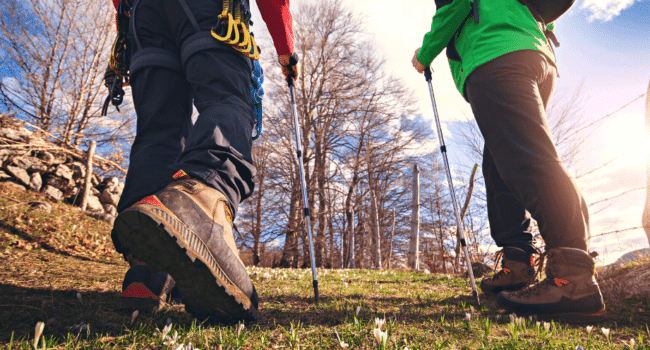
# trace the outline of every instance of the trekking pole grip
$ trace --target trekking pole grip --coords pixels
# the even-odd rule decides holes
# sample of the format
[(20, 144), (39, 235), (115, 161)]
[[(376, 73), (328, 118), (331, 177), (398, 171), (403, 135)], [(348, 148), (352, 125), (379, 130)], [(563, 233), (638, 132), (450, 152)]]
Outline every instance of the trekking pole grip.
[(429, 66), (427, 66), (424, 70), (424, 75), (427, 82), (431, 82), (432, 78), (432, 74), (431, 70)]
[(291, 75), (287, 76), (287, 82), (289, 87), (294, 87), (294, 79), (293, 74), (289, 74)]

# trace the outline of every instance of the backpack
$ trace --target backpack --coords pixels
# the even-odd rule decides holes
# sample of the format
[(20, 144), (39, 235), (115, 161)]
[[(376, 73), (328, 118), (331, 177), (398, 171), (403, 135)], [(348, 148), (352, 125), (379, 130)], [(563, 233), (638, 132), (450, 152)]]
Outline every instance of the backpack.
[(537, 20), (542, 20), (544, 24), (550, 24), (567, 12), (575, 2), (575, 0), (519, 0), (522, 4), (526, 5)]

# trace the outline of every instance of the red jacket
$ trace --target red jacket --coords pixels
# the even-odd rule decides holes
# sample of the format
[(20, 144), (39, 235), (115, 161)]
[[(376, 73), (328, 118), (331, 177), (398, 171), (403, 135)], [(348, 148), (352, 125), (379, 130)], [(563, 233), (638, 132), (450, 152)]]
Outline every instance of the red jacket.
[[(294, 38), (292, 21), (292, 17), (289, 6), (290, 0), (256, 0), (259, 9), (263, 19), (267, 26), (272, 38), (278, 55), (284, 55), (291, 54), (294, 50)], [(113, 4), (117, 8), (120, 0), (113, 0)]]

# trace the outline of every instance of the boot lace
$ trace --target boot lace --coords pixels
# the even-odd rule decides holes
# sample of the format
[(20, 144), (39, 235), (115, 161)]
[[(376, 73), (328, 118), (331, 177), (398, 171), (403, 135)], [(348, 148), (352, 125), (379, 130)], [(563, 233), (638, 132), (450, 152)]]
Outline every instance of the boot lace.
[(499, 264), (500, 262), (501, 264), (502, 269), (495, 273), (491, 280), (495, 281), (508, 274), (511, 271), (508, 269), (503, 267), (503, 260), (502, 260), (504, 253), (504, 249), (502, 249), (496, 252), (494, 262), (495, 260), (494, 268), (492, 268), (496, 271)]
[[(557, 284), (557, 279), (552, 276), (552, 271), (548, 271), (545, 279), (537, 282), (518, 291), (513, 292), (512, 295), (517, 297), (526, 296), (524, 297), (529, 298), (533, 295), (539, 296), (541, 294), (541, 290), (545, 290), (549, 289), (550, 285)], [(548, 257), (551, 263), (554, 255), (547, 252), (539, 252), (539, 257), (535, 263), (536, 267), (535, 269), (536, 271), (533, 280), (536, 280), (540, 276), (541, 278), (541, 271), (543, 271), (545, 263)], [(565, 281), (561, 280), (564, 282), (569, 282)]]

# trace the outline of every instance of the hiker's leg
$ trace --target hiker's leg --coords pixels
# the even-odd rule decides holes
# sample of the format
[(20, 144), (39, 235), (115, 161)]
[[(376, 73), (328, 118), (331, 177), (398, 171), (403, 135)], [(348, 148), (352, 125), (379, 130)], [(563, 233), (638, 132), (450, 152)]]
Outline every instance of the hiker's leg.
[(484, 149), (482, 169), (486, 188), (487, 205), (490, 228), (491, 235), (498, 247), (515, 247), (520, 248), (529, 253), (534, 253), (533, 238), (531, 231), (532, 227), (530, 214), (510, 191), (501, 177), (498, 172), (489, 150), (486, 146)]
[[(200, 179), (225, 194), (228, 199), (231, 211), (236, 214), (238, 204), (253, 192), (255, 169), (252, 163), (251, 149), (254, 120), (251, 97), (251, 64), (249, 59), (226, 44), (215, 41), (220, 48), (200, 51), (190, 57), (185, 63), (186, 79), (193, 90), (194, 102), (199, 114), (194, 126), (190, 132), (184, 149), (173, 169), (186, 171), (191, 177)], [(219, 9), (211, 1), (193, 1), (187, 3), (201, 29), (207, 31), (215, 24)], [(180, 47), (187, 38), (188, 29), (192, 26), (186, 21), (179, 21), (176, 39)], [(179, 6), (180, 14), (185, 14)]]
[[(130, 84), (137, 117), (137, 132), (131, 149), (129, 165), (124, 188), (118, 207), (118, 212), (122, 212), (136, 202), (165, 188), (172, 180), (173, 171), (169, 168), (176, 162), (182, 150), (182, 142), (186, 138), (191, 126), (192, 100), (191, 89), (180, 72), (155, 66), (149, 66), (130, 76)], [(143, 48), (152, 47), (161, 48), (174, 52), (176, 45), (162, 24), (162, 20), (151, 7), (159, 5), (151, 1), (140, 1), (136, 9), (135, 28), (139, 41)], [(133, 27), (129, 34), (131, 55), (135, 54), (139, 49), (133, 35)], [(116, 236), (112, 234), (114, 243), (118, 252), (129, 254), (121, 246)]]
[(568, 247), (588, 250), (589, 222), (586, 204), (577, 186), (560, 159), (552, 139), (551, 132), (544, 111), (555, 85), (556, 70), (542, 54), (535, 51), (518, 51), (500, 57), (476, 69), (467, 80), (466, 91), (476, 119), (498, 172), (509, 189), (538, 222), (541, 234), (545, 241), (547, 248)]

